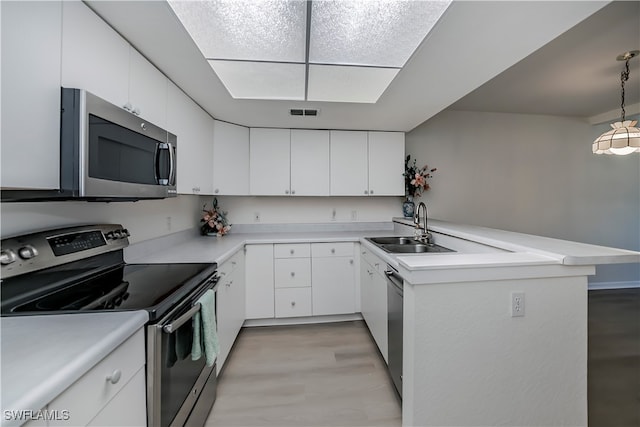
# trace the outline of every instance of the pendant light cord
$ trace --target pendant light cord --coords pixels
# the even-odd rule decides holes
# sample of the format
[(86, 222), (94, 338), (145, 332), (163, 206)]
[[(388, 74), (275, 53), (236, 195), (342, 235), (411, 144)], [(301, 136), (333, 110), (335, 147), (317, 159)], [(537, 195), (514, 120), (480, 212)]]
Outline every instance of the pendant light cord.
[(629, 59), (626, 60), (625, 64), (625, 68), (621, 73), (621, 102), (622, 122), (626, 121), (625, 120), (625, 83), (629, 78), (630, 71), (629, 70)]

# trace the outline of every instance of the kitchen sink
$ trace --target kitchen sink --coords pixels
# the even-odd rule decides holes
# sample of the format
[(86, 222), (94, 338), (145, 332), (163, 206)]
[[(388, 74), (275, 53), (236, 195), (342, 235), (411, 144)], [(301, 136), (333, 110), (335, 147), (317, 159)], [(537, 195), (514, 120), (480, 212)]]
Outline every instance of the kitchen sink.
[(384, 245), (389, 244), (400, 245), (419, 244), (420, 242), (410, 237), (377, 237), (373, 238), (367, 238), (372, 242), (378, 245)]
[(431, 253), (450, 252), (454, 252), (453, 250), (434, 244), (430, 245), (419, 243), (415, 244), (393, 244), (381, 245), (380, 247), (385, 250), (392, 253)]
[(428, 244), (410, 237), (376, 237), (372, 238), (365, 238), (377, 246), (389, 253), (417, 254), (432, 253), (438, 253), (455, 252), (454, 250), (435, 244)]

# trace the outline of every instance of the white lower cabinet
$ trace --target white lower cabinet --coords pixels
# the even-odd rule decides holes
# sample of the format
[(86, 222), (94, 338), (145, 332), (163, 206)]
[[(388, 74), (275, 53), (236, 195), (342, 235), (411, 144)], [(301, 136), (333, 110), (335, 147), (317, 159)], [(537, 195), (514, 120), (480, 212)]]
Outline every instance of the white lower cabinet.
[(91, 425), (114, 426), (146, 426), (145, 351), (144, 330), (140, 329), (51, 402), (46, 408), (50, 411), (68, 411), (69, 419), (49, 420), (49, 426), (82, 426)]
[(259, 244), (257, 245), (247, 245), (246, 248), (246, 315), (246, 319), (253, 319), (274, 318), (274, 248), (272, 244)]
[(365, 249), (363, 249), (361, 260), (361, 309), (362, 315), (384, 359), (388, 362), (388, 342), (387, 285), (383, 270), (384, 263)]
[(245, 260), (244, 249), (241, 249), (228, 260), (223, 263), (219, 268), (220, 279), (216, 295), (217, 323), (217, 329), (220, 348), (217, 358), (217, 368), (219, 373), (227, 358), (245, 319)]
[(276, 318), (296, 317), (309, 316), (312, 314), (311, 298), (311, 287), (303, 287), (299, 288), (280, 288), (275, 290), (275, 314)]
[(313, 315), (323, 315), (346, 314), (354, 313), (356, 309), (356, 292), (355, 279), (356, 275), (354, 257), (354, 243), (313, 243), (312, 248), (312, 289)]

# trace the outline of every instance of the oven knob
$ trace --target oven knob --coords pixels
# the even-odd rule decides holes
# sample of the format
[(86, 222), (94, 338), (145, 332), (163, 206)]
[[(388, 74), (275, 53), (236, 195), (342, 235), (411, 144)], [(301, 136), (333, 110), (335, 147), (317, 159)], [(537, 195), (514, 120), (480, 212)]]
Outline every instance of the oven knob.
[(122, 232), (123, 233), (125, 237), (129, 237), (130, 235), (130, 231), (129, 233), (128, 229), (123, 229)]
[(21, 258), (27, 260), (35, 257), (39, 254), (36, 248), (30, 245), (27, 245), (19, 249), (18, 253), (20, 257)]
[(16, 254), (13, 250), (9, 249), (5, 249), (0, 252), (0, 264), (5, 265), (11, 264), (11, 263), (15, 262), (17, 258)]
[(123, 236), (120, 230), (117, 230), (113, 232), (114, 239), (119, 239), (123, 237)]
[(111, 240), (114, 239), (114, 233), (112, 232), (107, 232), (105, 235), (105, 236), (107, 240)]

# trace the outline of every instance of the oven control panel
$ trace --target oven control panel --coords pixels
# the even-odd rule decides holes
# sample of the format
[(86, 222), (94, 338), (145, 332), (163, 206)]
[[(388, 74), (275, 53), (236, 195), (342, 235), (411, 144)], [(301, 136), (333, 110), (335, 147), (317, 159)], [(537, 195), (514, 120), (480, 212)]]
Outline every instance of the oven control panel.
[(129, 231), (121, 225), (115, 224), (102, 224), (76, 227), (70, 227), (28, 234), (2, 240), (2, 247), (0, 254), (1, 277), (6, 278), (63, 264), (103, 253), (122, 249), (128, 245)]

